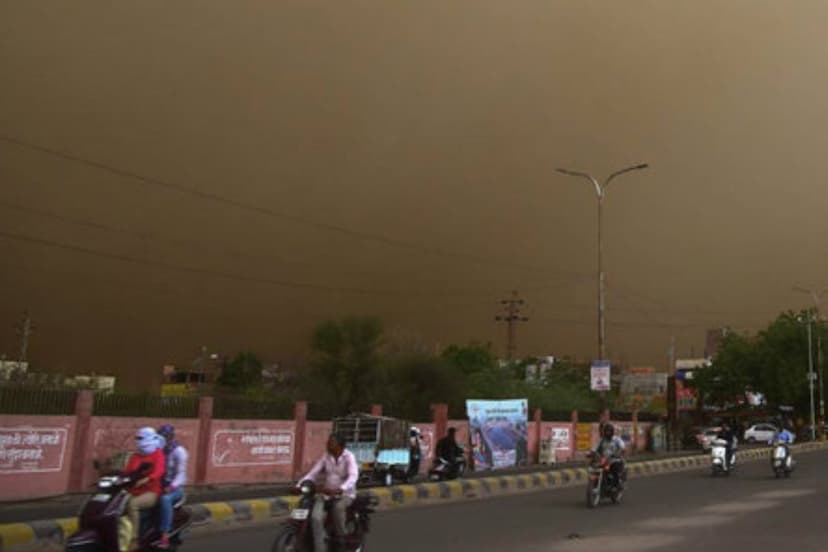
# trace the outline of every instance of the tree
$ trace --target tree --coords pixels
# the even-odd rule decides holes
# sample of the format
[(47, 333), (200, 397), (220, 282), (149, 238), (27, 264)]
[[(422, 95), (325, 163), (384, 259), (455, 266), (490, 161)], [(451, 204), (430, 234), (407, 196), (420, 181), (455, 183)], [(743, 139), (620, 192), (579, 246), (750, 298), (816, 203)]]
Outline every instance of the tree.
[(430, 418), (430, 406), (437, 403), (464, 404), (465, 396), (464, 376), (460, 370), (443, 359), (426, 353), (407, 353), (391, 356), (384, 361), (383, 394), (381, 401), (391, 415), (410, 420), (424, 420)]
[(222, 368), (222, 372), (217, 381), (219, 385), (237, 390), (246, 390), (255, 388), (262, 385), (262, 364), (256, 355), (250, 352), (240, 352), (231, 362), (226, 362)]
[(373, 399), (379, 373), (379, 350), (383, 341), (383, 329), (381, 321), (374, 317), (348, 317), (338, 321), (329, 321), (321, 323), (312, 334), (311, 343), (315, 357), (311, 367), (310, 391), (318, 400), (334, 405), (338, 412), (345, 413), (366, 408)]
[(794, 406), (800, 412), (808, 411), (810, 399), (807, 381), (808, 365), (808, 345), (806, 329), (807, 312), (797, 313), (785, 312), (755, 336), (728, 335), (724, 340), (720, 351), (710, 367), (696, 372), (690, 383), (700, 390), (706, 401), (713, 404), (724, 405), (744, 396), (745, 391), (752, 390), (763, 393), (770, 404)]
[(452, 345), (446, 348), (442, 354), (442, 358), (452, 365), (460, 370), (463, 374), (468, 375), (498, 367), (498, 361), (492, 349), (491, 343), (483, 344), (472, 342), (464, 346)]

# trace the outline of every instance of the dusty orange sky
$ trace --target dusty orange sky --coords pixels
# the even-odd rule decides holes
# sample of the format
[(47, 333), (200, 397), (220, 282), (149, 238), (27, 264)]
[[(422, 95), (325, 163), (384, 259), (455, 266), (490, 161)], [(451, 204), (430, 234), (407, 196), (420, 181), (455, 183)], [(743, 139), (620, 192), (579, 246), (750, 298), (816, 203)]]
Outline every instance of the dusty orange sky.
[(472, 339), (491, 340), (503, 351), (505, 328), (493, 321), (501, 300), (516, 288), (527, 302), (518, 345), (519, 353), (592, 356), (596, 348), (596, 204), (588, 183), (555, 174), (561, 166), (605, 175), (628, 164), (650, 162), (650, 170), (623, 176), (608, 191), (605, 215), (609, 352), (616, 361), (665, 366), (671, 335), (681, 356), (703, 352), (704, 329), (723, 324), (754, 331), (782, 309), (804, 307), (809, 300), (790, 291), (793, 284), (828, 287), (824, 215), (828, 191), (824, 179), (828, 66), (823, 37), (828, 5), (819, 1), (498, 1), (343, 2), (283, 1), (76, 2), (4, 0), (0, 4), (0, 285), (0, 352), (16, 355), (15, 323), (28, 308), (37, 327), (30, 349), (30, 360), (50, 371), (115, 373), (132, 388), (156, 376), (165, 362), (184, 363), (196, 356), (202, 344), (223, 354), (249, 347), (267, 359), (295, 362), (306, 354), (309, 330), (321, 319), (348, 314), (380, 314), (394, 332), (433, 346)]

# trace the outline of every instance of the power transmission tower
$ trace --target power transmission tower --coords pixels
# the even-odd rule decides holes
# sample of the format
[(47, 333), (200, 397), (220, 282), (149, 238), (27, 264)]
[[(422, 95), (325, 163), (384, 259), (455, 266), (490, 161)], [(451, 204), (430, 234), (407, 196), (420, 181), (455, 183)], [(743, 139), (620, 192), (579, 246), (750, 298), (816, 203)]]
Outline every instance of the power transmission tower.
[(34, 329), (30, 315), (28, 311), (26, 311), (22, 322), (18, 327), (18, 334), (20, 338), (20, 347), (19, 358), (18, 360), (20, 364), (27, 362), (29, 342)]
[(496, 316), (495, 320), (499, 322), (507, 322), (507, 360), (510, 362), (514, 360), (516, 349), (516, 331), (518, 322), (527, 322), (529, 319), (521, 314), (520, 309), (525, 303), (524, 300), (520, 299), (517, 291), (512, 291), (512, 298), (502, 300), (501, 303), (504, 307), (504, 314)]

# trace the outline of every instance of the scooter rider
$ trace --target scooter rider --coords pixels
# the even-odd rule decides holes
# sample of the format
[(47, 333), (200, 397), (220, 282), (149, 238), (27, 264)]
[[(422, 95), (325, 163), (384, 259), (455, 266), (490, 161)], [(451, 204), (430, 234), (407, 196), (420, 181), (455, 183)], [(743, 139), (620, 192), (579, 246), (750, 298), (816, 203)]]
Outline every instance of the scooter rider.
[(128, 461), (125, 469), (127, 473), (135, 472), (144, 464), (149, 464), (151, 467), (146, 475), (134, 484), (130, 491), (131, 497), (128, 503), (126, 513), (132, 524), (132, 542), (130, 550), (138, 550), (137, 541), (140, 529), (140, 510), (155, 508), (162, 490), (162, 480), (165, 470), (165, 461), (162, 449), (163, 439), (152, 427), (146, 427), (138, 430), (135, 437), (137, 452), (132, 455)]
[[(346, 535), (346, 515), (347, 509), (356, 497), (356, 485), (359, 477), (357, 461), (353, 454), (345, 448), (345, 440), (341, 435), (333, 434), (329, 438), (327, 445), (327, 452), (300, 481), (310, 480), (314, 481), (323, 473), (325, 478), (323, 494), (337, 499), (330, 511), (333, 517), (336, 534), (340, 539)], [(325, 522), (327, 515), (324, 497), (317, 496), (311, 517), (314, 541), (314, 551), (327, 551)]]
[(410, 482), (414, 480), (419, 473), (422, 454), (420, 438), (421, 440), (421, 431), (416, 427), (411, 427), (409, 431), (409, 465), (406, 477), (407, 481)]
[(453, 467), (455, 466), (457, 457), (462, 455), (464, 452), (462, 448), (456, 443), (456, 428), (450, 427), (446, 436), (438, 441), (436, 448), (436, 459), (443, 458)]
[(158, 549), (167, 549), (170, 545), (169, 541), (173, 520), (173, 506), (184, 498), (184, 492), (183, 488), (187, 481), (187, 471), (188, 453), (175, 438), (175, 429), (170, 423), (159, 427), (158, 434), (165, 439), (164, 451), (166, 460), (166, 471), (163, 483), (163, 494), (159, 499), (160, 511), (160, 518), (159, 529), (161, 533), (161, 538), (157, 545)]
[(728, 469), (732, 468), (736, 437), (735, 433), (727, 423), (723, 423), (718, 435), (718, 438), (723, 440), (725, 443), (726, 460)]
[(623, 487), (626, 479), (626, 473), (624, 455), (626, 446), (623, 440), (619, 437), (615, 435), (615, 430), (613, 425), (608, 423), (602, 429), (602, 438), (593, 452), (601, 456), (610, 460), (610, 469), (616, 480), (619, 486)]
[(790, 432), (786, 424), (776, 435), (774, 438), (770, 440), (769, 444), (772, 445), (776, 442), (778, 442), (784, 446), (786, 453), (786, 460), (790, 455), (790, 445), (792, 445), (794, 441), (794, 436), (792, 432)]

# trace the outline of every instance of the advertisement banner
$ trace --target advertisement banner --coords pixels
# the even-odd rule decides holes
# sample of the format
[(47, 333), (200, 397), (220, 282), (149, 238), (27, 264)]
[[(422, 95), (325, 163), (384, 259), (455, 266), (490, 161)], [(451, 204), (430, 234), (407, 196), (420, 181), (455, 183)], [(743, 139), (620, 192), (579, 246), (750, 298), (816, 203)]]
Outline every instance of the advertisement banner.
[(528, 401), (524, 399), (499, 401), (466, 400), (467, 414), (469, 421), (470, 437), (473, 453), (475, 470), (488, 470), (523, 465), (528, 462)]
[(66, 428), (31, 428), (27, 427), (11, 428), (0, 428), (0, 474), (20, 474), (27, 473), (60, 472), (63, 466), (67, 442), (68, 432)]
[(594, 391), (610, 391), (611, 387), (610, 376), (611, 378), (611, 370), (609, 361), (593, 361), (591, 368), (591, 389)]
[(292, 464), (293, 432), (288, 430), (256, 429), (254, 430), (220, 430), (215, 432), (213, 439), (212, 461), (214, 467), (229, 467)]
[(568, 452), (571, 450), (571, 436), (569, 427), (551, 427), (549, 436), (552, 446), (555, 451)]

